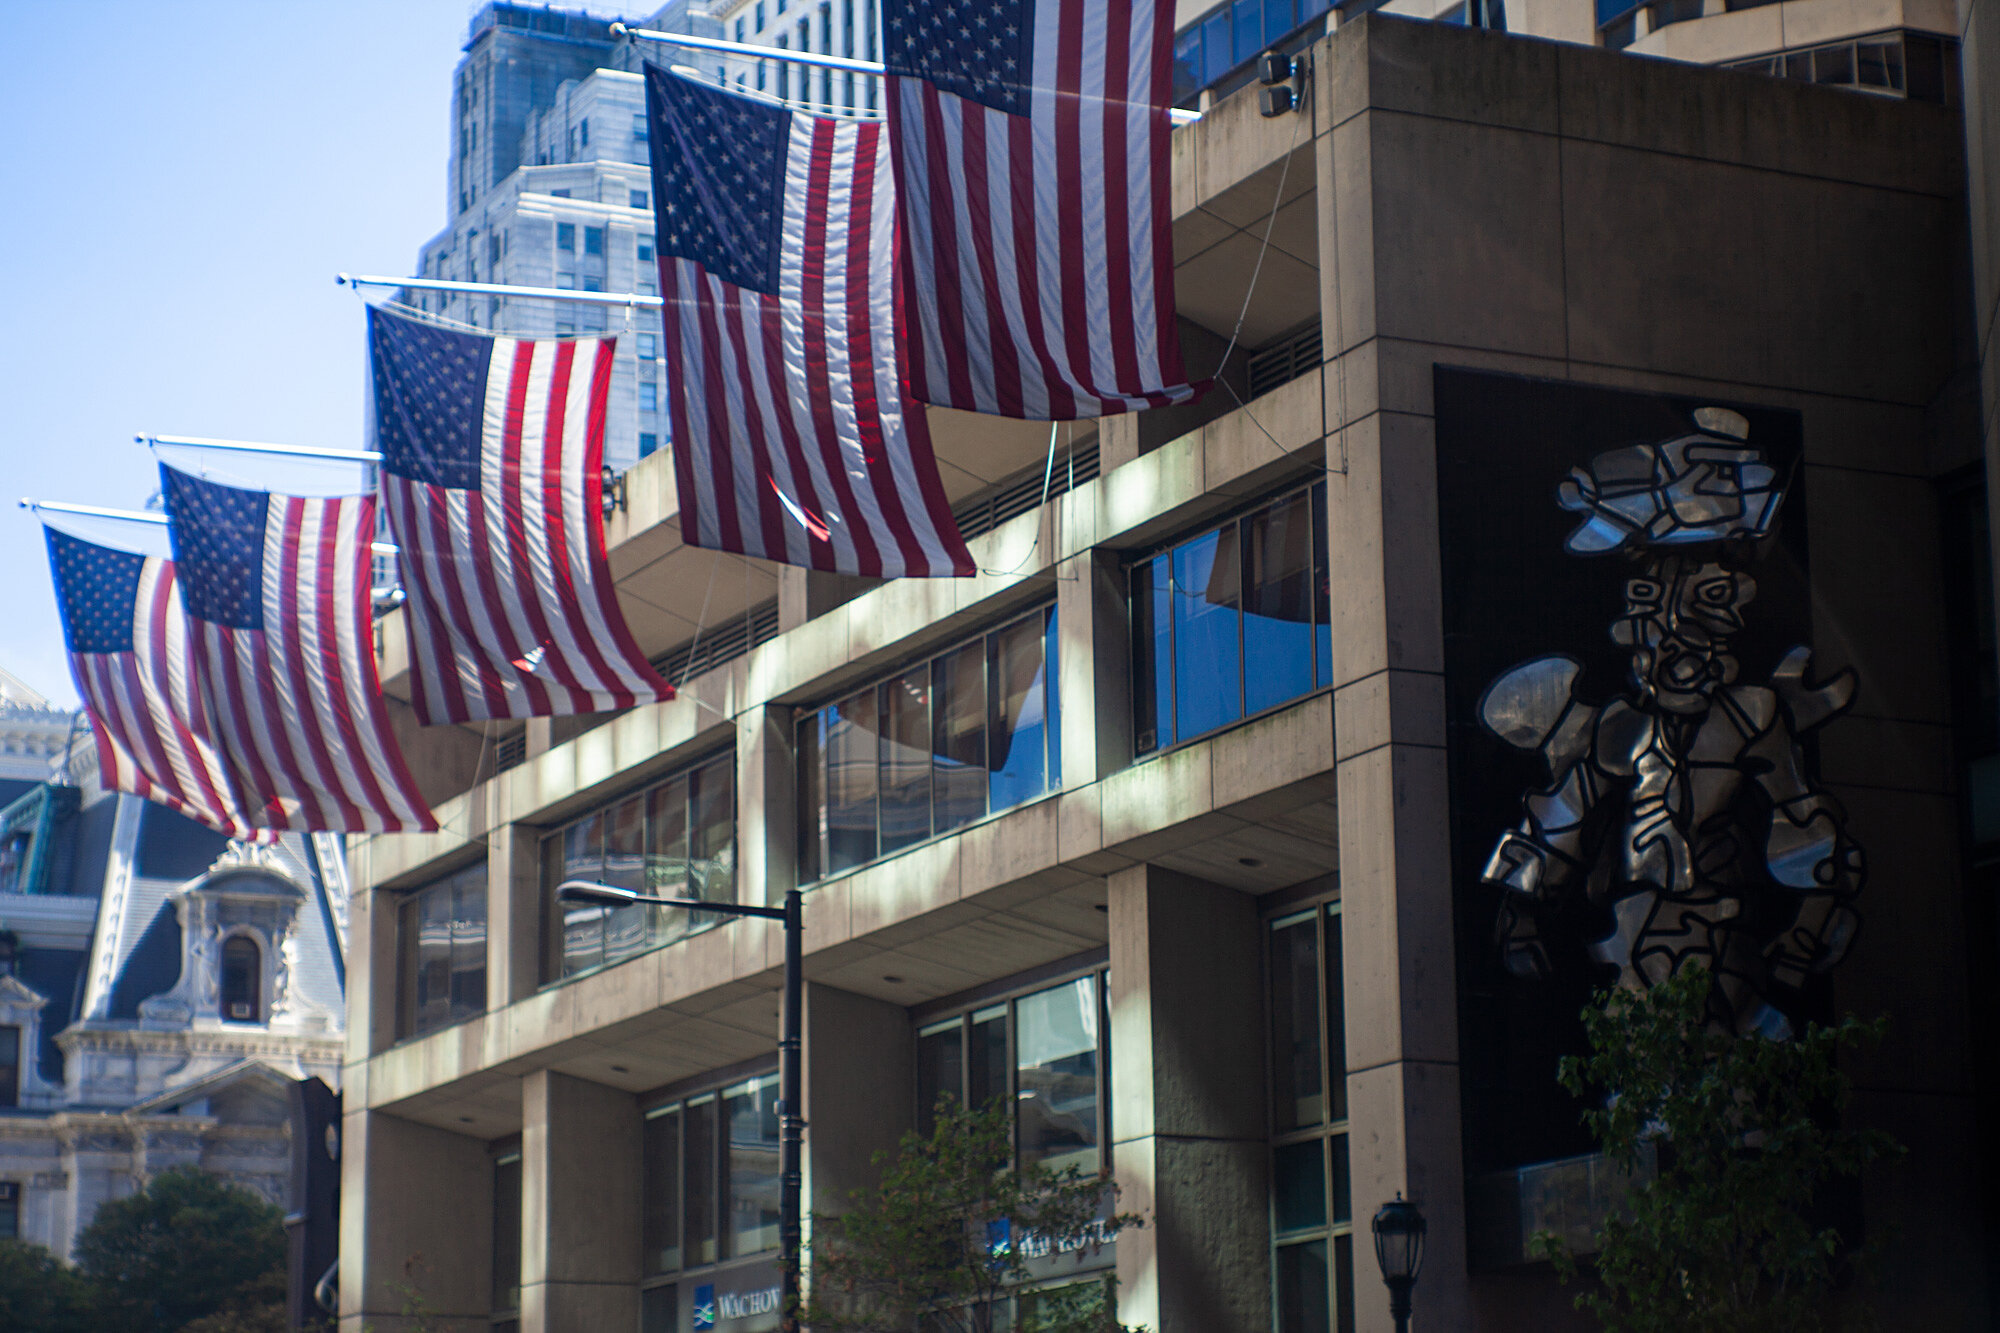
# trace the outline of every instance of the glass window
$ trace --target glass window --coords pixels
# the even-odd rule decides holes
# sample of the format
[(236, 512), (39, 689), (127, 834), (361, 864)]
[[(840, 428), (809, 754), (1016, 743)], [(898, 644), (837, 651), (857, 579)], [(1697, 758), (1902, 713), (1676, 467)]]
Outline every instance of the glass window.
[(1086, 1173), (1098, 1169), (1097, 1079), (1099, 1048), (1099, 1015), (1097, 979), (1094, 975), (1022, 998), (1015, 1003), (1017, 1067), (1017, 1148), (1022, 1165), (1039, 1162), (1054, 1171), (1073, 1166)]
[(1254, 57), (1262, 48), (1262, 18), (1263, 0), (1234, 0), (1231, 11), (1233, 32), (1233, 64), (1241, 63)]
[(649, 234), (637, 238), (637, 259), (642, 262), (652, 262), (655, 258), (655, 238)]
[[(975, 643), (932, 661), (933, 733), (928, 749), (935, 762), (932, 827), (940, 833), (973, 821), (986, 814), (988, 794), (986, 644)], [(1040, 772), (1036, 773), (1036, 790), (1040, 789)]]
[(1202, 84), (1203, 66), (1201, 45), (1202, 27), (1197, 24), (1178, 34), (1175, 40), (1172, 74), (1172, 90), (1176, 105), (1192, 105)]
[(684, 1205), (683, 1218), (684, 1258), (690, 1266), (711, 1264), (718, 1259), (716, 1205), (718, 1100), (714, 1093), (687, 1101), (684, 1113)]
[(646, 139), (648, 135), (645, 113), (632, 113), (632, 136), (636, 139)]
[(21, 1027), (9, 1025), (0, 1027), (0, 1107), (9, 1108), (18, 1106), (21, 1081)]
[(1006, 1098), (1010, 1087), (1011, 1059), (1008, 1044), (1008, 1005), (1000, 1004), (975, 1011), (970, 1015), (968, 1028), (967, 1095), (971, 1105), (984, 1107), (996, 1098)]
[(934, 1130), (940, 1099), (955, 1101), (961, 1099), (965, 1076), (964, 1018), (953, 1018), (919, 1029), (917, 1046), (917, 1109), (920, 1133), (927, 1136)]
[(1225, 6), (1218, 9), (1202, 23), (1204, 66), (1202, 81), (1204, 86), (1221, 78), (1234, 67), (1229, 9)]
[(589, 255), (602, 255), (604, 251), (605, 228), (585, 226), (584, 231), (584, 254)]
[(497, 1157), (494, 1168), (492, 1228), (492, 1304), (495, 1314), (519, 1310), (522, 1243), (522, 1160), (520, 1152), (510, 1152)]
[[(486, 1010), (486, 863), (481, 860), (442, 880), (405, 896), (398, 908), (399, 996), (399, 1034), (405, 1038), (455, 1024)], [(245, 939), (243, 943), (255, 951), (256, 945)]]
[(1201, 534), (1135, 566), (1130, 577), (1136, 748), (1141, 755), (1192, 739), (1304, 695), (1332, 678), (1322, 484), (1281, 498), (1211, 532)]
[(18, 1182), (0, 1181), (0, 1240), (19, 1238), (20, 1186)]
[(722, 1093), (723, 1119), (727, 1135), (726, 1149), (721, 1158), (723, 1177), (721, 1196), (726, 1202), (728, 1219), (725, 1235), (728, 1258), (741, 1257), (777, 1249), (779, 1225), (779, 1123), (777, 1109), (777, 1079), (773, 1077), (753, 1080)]
[(1043, 794), (1060, 784), (1059, 719), (1053, 690), (1056, 632), (1053, 608), (1044, 608), (801, 720), (797, 736), (800, 804), (799, 854), (801, 883), (839, 873)]
[(650, 208), (650, 197), (648, 191), (630, 190), (628, 194), (629, 207), (642, 210)]
[[(570, 879), (607, 883), (664, 897), (734, 901), (734, 753), (668, 778), (578, 820), (543, 841), (543, 882), (551, 903), (560, 884)], [(559, 902), (561, 946), (550, 972), (568, 977), (673, 942), (716, 921), (712, 914), (643, 906), (612, 909)]]
[(1344, 1018), (1339, 904), (1332, 902), (1271, 921), (1267, 967), (1272, 1123), (1272, 1216), (1279, 1330), (1351, 1330), (1355, 1324), (1352, 1279), (1352, 1202), (1346, 1118)]
[(658, 446), (657, 434), (650, 432), (640, 432), (639, 437), (639, 457), (644, 458), (649, 456), (657, 450)]
[(1844, 44), (1836, 47), (1819, 49), (1813, 55), (1814, 82), (1822, 84), (1849, 85), (1855, 81), (1854, 68), (1854, 52), (1852, 46)]
[[(576, 226), (571, 223), (560, 223), (556, 223), (556, 249), (564, 251), (574, 251), (576, 247), (575, 240)], [(563, 190), (560, 195), (566, 196), (567, 192)]]
[(676, 1105), (648, 1112), (642, 1131), (643, 1206), (642, 1237), (644, 1274), (648, 1276), (678, 1272), (683, 1265), (681, 1245), (681, 1108)]
[(881, 852), (885, 855), (927, 839), (931, 835), (930, 782), (932, 768), (929, 675), (926, 668), (893, 679), (880, 686), (881, 752), (880, 808)]
[(1857, 45), (1858, 80), (1862, 85), (1900, 92), (1903, 88), (1902, 45), (1899, 39), (1892, 38), (1884, 41), (1864, 41)]
[(636, 353), (639, 359), (646, 360), (656, 359), (658, 355), (658, 335), (650, 333), (639, 333), (636, 337)]
[(1293, 0), (1264, 0), (1263, 44), (1267, 47), (1275, 45), (1289, 35), (1297, 20)]
[(261, 971), (261, 951), (255, 941), (243, 935), (234, 935), (224, 941), (221, 959), (221, 1013), (225, 1021), (253, 1023), (260, 1021)]

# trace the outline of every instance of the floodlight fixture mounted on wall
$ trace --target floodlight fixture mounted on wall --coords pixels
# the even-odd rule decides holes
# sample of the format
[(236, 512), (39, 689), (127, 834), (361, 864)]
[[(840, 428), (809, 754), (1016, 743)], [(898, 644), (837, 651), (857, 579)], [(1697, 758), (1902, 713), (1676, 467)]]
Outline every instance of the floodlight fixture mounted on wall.
[(1293, 57), (1274, 51), (1267, 51), (1258, 58), (1258, 74), (1261, 87), (1259, 104), (1261, 113), (1266, 119), (1303, 109), (1308, 62), (1304, 56)]

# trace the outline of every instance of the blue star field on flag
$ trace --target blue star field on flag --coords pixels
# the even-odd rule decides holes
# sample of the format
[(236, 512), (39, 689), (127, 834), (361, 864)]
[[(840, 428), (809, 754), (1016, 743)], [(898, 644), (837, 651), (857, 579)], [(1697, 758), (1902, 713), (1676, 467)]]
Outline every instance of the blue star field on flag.
[(411, 480), (463, 490), (480, 488), (484, 406), (493, 340), (412, 320), (371, 318), (370, 348), (376, 410), (377, 448), (383, 453), (385, 470)]
[(72, 654), (132, 652), (134, 612), (145, 557), (83, 541), (51, 528), (47, 534), (55, 575), (55, 584), (68, 649)]
[(173, 516), (183, 597), (189, 614), (212, 623), (251, 631), (264, 628), (262, 595), (265, 531), (269, 497), (263, 493), (214, 484), (173, 469), (164, 469), (164, 490), (169, 513)]
[(664, 97), (661, 85), (649, 80), (648, 101), (655, 132), (676, 150), (651, 154), (658, 254), (663, 261), (676, 256), (701, 264), (712, 276), (742, 288), (773, 294), (778, 290), (781, 190), (792, 113), (689, 80), (678, 80)]
[(925, 79), (941, 90), (1010, 114), (1026, 115), (1029, 91), (1025, 74), (1031, 65), (1036, 0), (887, 0), (882, 9), (886, 36), (884, 58), (889, 74)]

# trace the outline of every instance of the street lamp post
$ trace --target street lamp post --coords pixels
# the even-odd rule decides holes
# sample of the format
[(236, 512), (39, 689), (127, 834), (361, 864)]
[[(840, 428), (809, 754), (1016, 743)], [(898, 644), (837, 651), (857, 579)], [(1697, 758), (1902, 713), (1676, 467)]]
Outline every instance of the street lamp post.
[(798, 1333), (802, 1236), (802, 1148), (804, 1131), (802, 1077), (802, 894), (795, 886), (787, 892), (782, 908), (693, 899), (657, 897), (591, 881), (572, 880), (557, 886), (558, 901), (607, 907), (658, 906), (778, 921), (784, 926), (784, 970), (779, 1046), (780, 1188), (780, 1261), (783, 1289), (782, 1333)]
[(1372, 1227), (1379, 1268), (1391, 1294), (1391, 1312), (1397, 1333), (1408, 1333), (1412, 1304), (1411, 1295), (1422, 1261), (1427, 1222), (1415, 1204), (1405, 1200), (1399, 1192), (1394, 1200), (1383, 1205), (1373, 1219)]

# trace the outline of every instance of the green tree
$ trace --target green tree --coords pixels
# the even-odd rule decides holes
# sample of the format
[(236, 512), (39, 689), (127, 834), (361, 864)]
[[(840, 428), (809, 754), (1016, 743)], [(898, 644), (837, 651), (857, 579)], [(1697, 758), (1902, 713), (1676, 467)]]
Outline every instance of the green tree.
[[(1833, 1292), (1857, 1262), (1836, 1228), (1811, 1221), (1815, 1197), (1829, 1182), (1858, 1176), (1868, 1164), (1902, 1150), (1882, 1132), (1840, 1127), (1851, 1086), (1837, 1066), (1841, 1049), (1881, 1038), (1887, 1021), (1811, 1025), (1789, 1042), (1733, 1036), (1708, 1023), (1709, 975), (1692, 969), (1642, 994), (1607, 991), (1583, 1014), (1591, 1054), (1562, 1060), (1558, 1078), (1573, 1095), (1603, 1094), (1602, 1108), (1585, 1113), (1586, 1122), (1612, 1161), (1635, 1179), (1623, 1215), (1608, 1218), (1597, 1235), (1597, 1288), (1580, 1293), (1575, 1304), (1600, 1319), (1611, 1333), (1801, 1333), (1831, 1327)], [(1557, 1237), (1544, 1231), (1533, 1243), (1567, 1281), (1578, 1271), (1575, 1259)], [(1657, 1174), (1638, 1181), (1646, 1155), (1657, 1144)]]
[(40, 1333), (89, 1333), (94, 1328), (89, 1288), (79, 1275), (47, 1249), (21, 1240), (0, 1240), (0, 1330), (36, 1330)]
[[(976, 1111), (942, 1099), (931, 1136), (905, 1133), (896, 1152), (876, 1154), (880, 1185), (851, 1193), (851, 1212), (813, 1216), (812, 1293), (805, 1313), (816, 1333), (936, 1333), (986, 1333), (1002, 1326), (995, 1307), (1030, 1277), (1028, 1252), (1033, 1242), (1048, 1241), (1067, 1249), (1099, 1247), (1124, 1228), (1140, 1224), (1137, 1216), (1107, 1211), (1116, 1189), (1107, 1177), (1032, 1165), (1017, 1170), (1006, 1167), (1012, 1156), (1009, 1107), (999, 1100)], [(1112, 1282), (1095, 1277), (1053, 1290), (1038, 1290), (1023, 1297), (1015, 1333), (1118, 1333)]]
[(131, 1333), (176, 1333), (191, 1322), (221, 1312), (253, 1295), (275, 1270), (282, 1290), (286, 1248), (281, 1211), (254, 1193), (197, 1168), (183, 1167), (159, 1173), (134, 1195), (104, 1204), (76, 1241), (77, 1264), (96, 1290), (97, 1301), (110, 1327)]

